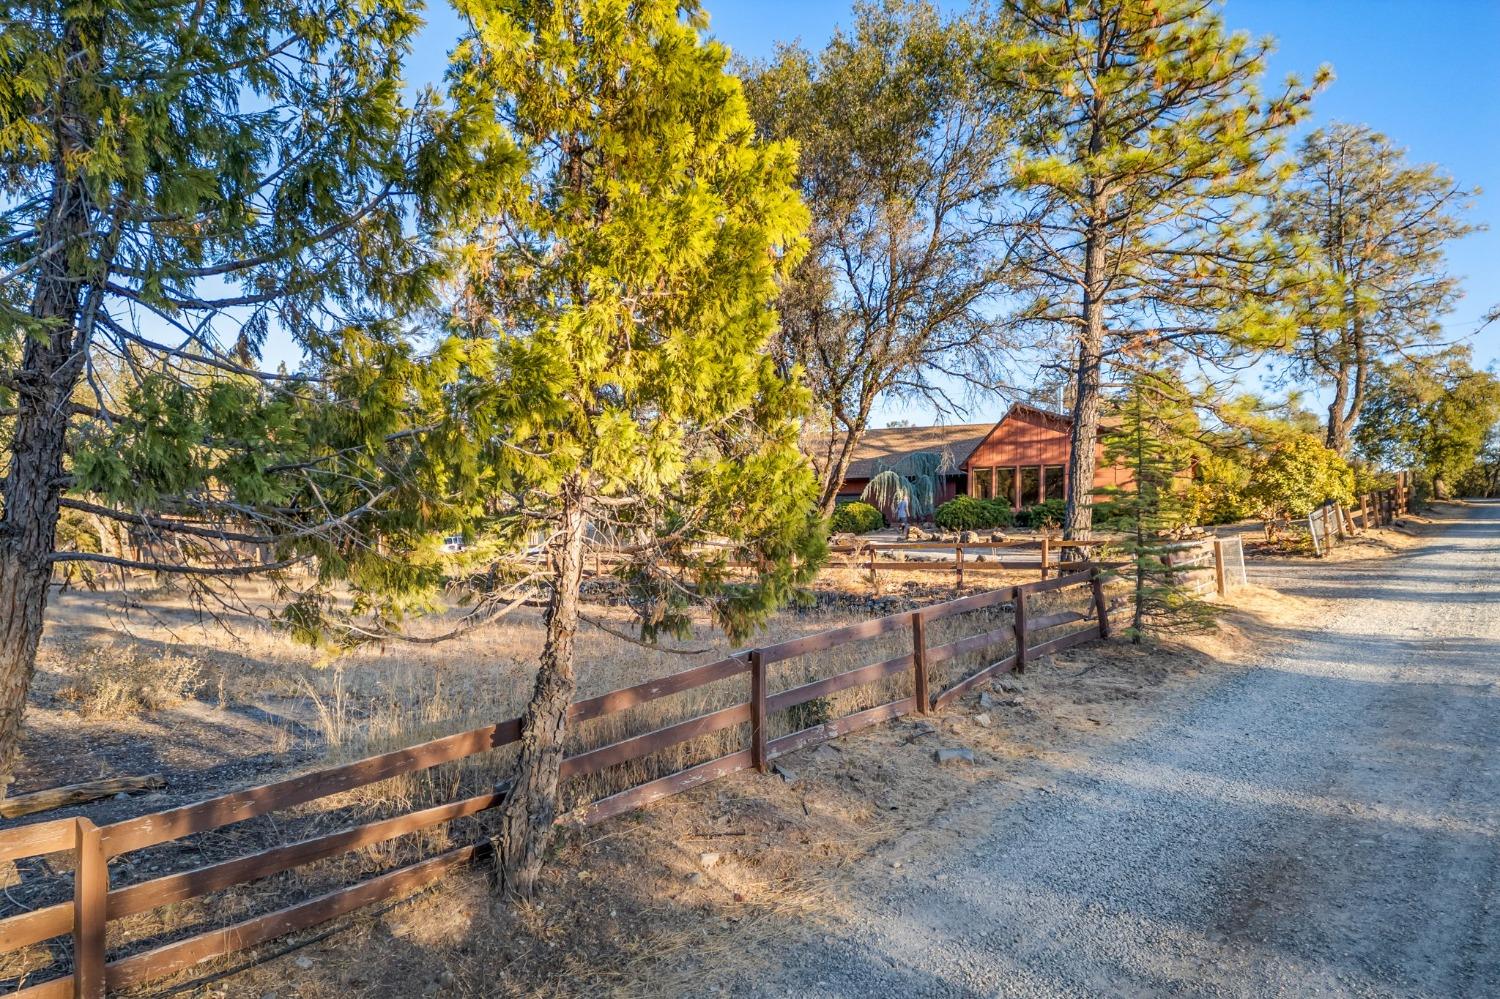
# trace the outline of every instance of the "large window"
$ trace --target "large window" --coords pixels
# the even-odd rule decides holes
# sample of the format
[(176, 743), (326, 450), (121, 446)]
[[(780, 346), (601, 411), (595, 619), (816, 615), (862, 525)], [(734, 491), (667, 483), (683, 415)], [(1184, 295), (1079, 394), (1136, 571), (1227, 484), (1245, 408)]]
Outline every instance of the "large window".
[(1044, 481), (1045, 499), (1063, 499), (1065, 495), (1064, 485), (1065, 481), (1064, 466), (1060, 465), (1047, 465), (1044, 470)]
[(993, 494), (993, 468), (971, 468), (969, 494), (974, 497), (981, 499), (991, 498)]
[(1020, 469), (1020, 489), (1019, 504), (1023, 507), (1032, 505), (1040, 501), (1041, 471), (1041, 466), (1025, 466)]
[(1014, 507), (1016, 498), (1015, 488), (1016, 482), (1016, 469), (1010, 467), (996, 468), (996, 481), (995, 498), (1002, 499)]

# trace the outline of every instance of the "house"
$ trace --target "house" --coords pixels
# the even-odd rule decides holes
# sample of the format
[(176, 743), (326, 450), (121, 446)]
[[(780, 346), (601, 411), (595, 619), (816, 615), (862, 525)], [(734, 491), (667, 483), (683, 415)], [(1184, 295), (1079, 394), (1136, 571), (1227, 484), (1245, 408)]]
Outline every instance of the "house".
[[(1016, 510), (1049, 499), (1065, 498), (1070, 444), (1071, 416), (1020, 403), (1012, 405), (999, 422), (933, 427), (894, 427), (868, 431), (857, 446), (839, 493), (839, 500), (857, 499), (871, 477), (911, 454), (927, 451), (944, 455), (946, 469), (935, 501), (940, 504), (962, 493), (982, 498), (1007, 498)], [(1094, 488), (1128, 485), (1132, 480), (1129, 470), (1106, 462), (1102, 442), (1098, 447)]]

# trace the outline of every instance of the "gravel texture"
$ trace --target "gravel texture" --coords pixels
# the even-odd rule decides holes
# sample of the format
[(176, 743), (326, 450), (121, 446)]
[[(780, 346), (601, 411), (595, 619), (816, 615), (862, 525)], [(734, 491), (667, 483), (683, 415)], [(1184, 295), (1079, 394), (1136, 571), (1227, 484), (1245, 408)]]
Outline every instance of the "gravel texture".
[(729, 989), (744, 996), (1005, 996), (1208, 995), (1500, 996), (1500, 503), (1474, 505), (1460, 523), (1400, 557), (1372, 562), (1308, 568), (1307, 592), (1338, 598), (1325, 618), (1303, 627), (1254, 669), (1236, 674), (1133, 739), (1055, 767), (1047, 780), (1014, 803), (987, 800), (983, 793), (876, 858), (883, 875), (855, 879), (828, 906), (841, 914), (841, 931), (777, 954), (777, 966)]

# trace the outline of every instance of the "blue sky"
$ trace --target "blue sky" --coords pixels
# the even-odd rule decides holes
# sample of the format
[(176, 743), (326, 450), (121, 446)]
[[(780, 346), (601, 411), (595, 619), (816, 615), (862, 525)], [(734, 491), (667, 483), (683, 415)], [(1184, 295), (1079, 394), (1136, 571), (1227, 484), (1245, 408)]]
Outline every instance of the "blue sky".
[[(1465, 277), (1465, 295), (1445, 324), (1450, 338), (1470, 336), (1481, 314), (1500, 301), (1500, 45), (1500, 0), (1228, 0), (1224, 7), (1226, 22), (1233, 28), (1276, 37), (1278, 47), (1270, 66), (1275, 80), (1293, 72), (1308, 76), (1322, 63), (1332, 64), (1336, 80), (1316, 101), (1310, 127), (1336, 120), (1367, 124), (1408, 148), (1412, 160), (1437, 163), (1465, 186), (1482, 188), (1471, 218), (1490, 228), (1455, 243), (1450, 250), (1451, 271)], [(844, 0), (707, 0), (712, 33), (742, 57), (769, 56), (778, 41), (800, 40), (807, 47), (819, 47), (839, 24), (849, 21), (850, 4)], [(410, 71), (413, 84), (438, 80), (459, 23), (450, 8), (435, 3)], [(1500, 324), (1495, 324), (1471, 340), (1479, 365), (1500, 362)], [(876, 425), (896, 417), (924, 420), (932, 414), (891, 405), (877, 416)], [(998, 400), (975, 411), (976, 420), (997, 415), (1004, 403)]]

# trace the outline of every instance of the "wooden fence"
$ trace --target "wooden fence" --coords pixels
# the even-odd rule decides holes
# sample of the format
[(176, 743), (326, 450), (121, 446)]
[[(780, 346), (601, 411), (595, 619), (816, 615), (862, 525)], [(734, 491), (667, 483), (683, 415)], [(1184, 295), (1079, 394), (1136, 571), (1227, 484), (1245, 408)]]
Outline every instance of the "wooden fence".
[[(985, 592), (732, 655), (726, 659), (573, 703), (569, 716), (576, 724), (728, 678), (748, 674), (747, 698), (725, 708), (570, 756), (562, 764), (563, 778), (587, 775), (748, 721), (748, 745), (736, 751), (594, 801), (574, 816), (589, 825), (744, 769), (762, 770), (782, 755), (894, 718), (947, 705), (989, 677), (1008, 671), (1024, 672), (1028, 660), (1110, 634), (1101, 569), (1083, 562), (1069, 575)], [(72, 967), (66, 973), (10, 994), (27, 999), (104, 996), (106, 990), (134, 987), (313, 926), (376, 902), (412, 893), (489, 852), (485, 842), (462, 846), (316, 897), (226, 926), (109, 959), (106, 933), (109, 921), (199, 897), (495, 808), (504, 798), (501, 789), (112, 889), (109, 862), (125, 854), (492, 750), (520, 739), (520, 719), (509, 720), (365, 759), (99, 827), (85, 817), (32, 824), (0, 833), (0, 862), (70, 851), (75, 870), (73, 899), (0, 920), (0, 954), (72, 934)], [(769, 691), (769, 667), (778, 662), (905, 630), (910, 632), (911, 652), (787, 689)], [(769, 739), (768, 718), (795, 705), (910, 671), (913, 695)], [(935, 647), (927, 642), (928, 626), (938, 619), (1013, 603), (1013, 623)], [(1013, 645), (1012, 652), (936, 692), (931, 689), (932, 667), (955, 657), (986, 652), (1000, 645)], [(1030, 618), (1027, 600), (1040, 593), (1084, 586), (1092, 589), (1086, 613), (1069, 610)], [(1081, 622), (1087, 626), (1032, 645), (1030, 635)]]
[(1347, 509), (1340, 503), (1327, 503), (1308, 514), (1307, 521), (1315, 553), (1321, 555), (1357, 531), (1390, 524), (1399, 516), (1410, 512), (1411, 489), (1404, 481), (1399, 486), (1358, 497), (1358, 510)]
[[(845, 559), (848, 567), (863, 569), (875, 575), (881, 571), (900, 572), (955, 573), (955, 587), (963, 588), (966, 573), (971, 575), (992, 572), (1039, 571), (1041, 579), (1047, 579), (1049, 574), (1075, 570), (1077, 563), (1062, 561), (1060, 556), (1068, 550), (1100, 548), (1104, 543), (1100, 541), (1074, 541), (1044, 536), (1036, 539), (1014, 539), (1003, 541), (960, 542), (940, 541), (916, 542), (866, 542), (851, 546), (830, 547), (830, 554)], [(1034, 548), (1038, 553), (1037, 561), (1000, 558), (977, 561), (975, 554)], [(897, 560), (889, 557), (893, 552), (952, 553), (954, 558)]]

